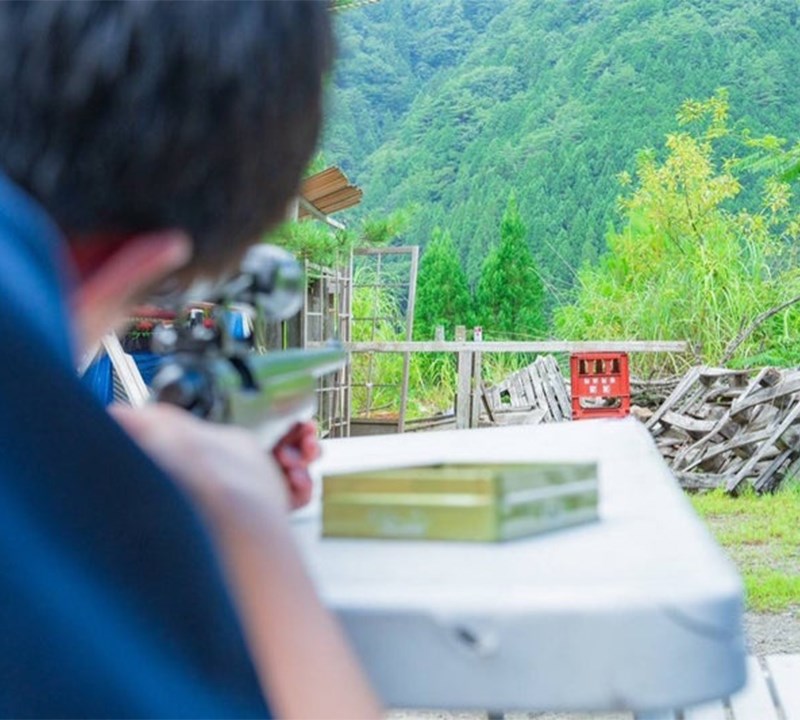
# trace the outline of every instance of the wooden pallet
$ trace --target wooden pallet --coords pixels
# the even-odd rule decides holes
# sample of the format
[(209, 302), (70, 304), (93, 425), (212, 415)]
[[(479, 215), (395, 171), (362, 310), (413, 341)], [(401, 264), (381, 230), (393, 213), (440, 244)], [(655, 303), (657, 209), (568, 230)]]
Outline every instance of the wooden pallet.
[(530, 413), (534, 419), (529, 422), (557, 422), (571, 419), (571, 404), (568, 386), (554, 357), (550, 355), (537, 357), (535, 362), (505, 378), (502, 382), (487, 388), (483, 388), (483, 402), (490, 420), (496, 424), (518, 424), (524, 420), (506, 422), (502, 419), (506, 413), (518, 416), (522, 413)]
[(751, 379), (749, 371), (718, 368), (696, 367), (688, 373), (646, 423), (656, 439), (657, 445), (683, 485), (694, 489), (721, 486), (736, 494), (747, 481), (759, 492), (774, 490), (800, 457), (800, 371), (781, 371), (774, 368), (764, 368)]

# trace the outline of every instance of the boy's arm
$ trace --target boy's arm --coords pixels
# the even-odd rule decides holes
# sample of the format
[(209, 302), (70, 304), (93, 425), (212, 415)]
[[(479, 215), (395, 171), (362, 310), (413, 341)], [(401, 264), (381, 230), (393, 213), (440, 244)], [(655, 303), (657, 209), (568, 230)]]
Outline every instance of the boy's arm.
[(290, 531), (285, 484), (277, 467), (248, 432), (233, 427), (211, 425), (173, 407), (156, 405), (137, 410), (116, 408), (113, 415), (146, 452), (180, 483), (200, 508), (216, 544), (234, 598), (257, 671), (272, 707), (280, 717), (357, 719), (380, 717), (381, 709), (336, 622), (321, 603), (306, 572)]

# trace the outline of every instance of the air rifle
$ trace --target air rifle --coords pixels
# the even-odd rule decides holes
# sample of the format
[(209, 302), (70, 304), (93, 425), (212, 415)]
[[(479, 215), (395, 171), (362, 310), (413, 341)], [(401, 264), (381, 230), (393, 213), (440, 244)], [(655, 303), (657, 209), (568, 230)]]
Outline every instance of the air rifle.
[(248, 252), (237, 275), (229, 281), (204, 292), (205, 299), (213, 301), (210, 324), (195, 319), (156, 326), (153, 332), (152, 350), (165, 358), (152, 383), (155, 401), (175, 404), (204, 419), (246, 427), (256, 433), (265, 447), (271, 447), (297, 422), (310, 419), (316, 409), (316, 388), (321, 377), (344, 368), (347, 355), (338, 342), (310, 350), (294, 349), (256, 353), (231, 325), (231, 306), (277, 321), (288, 319), (301, 309), (305, 293), (305, 283), (301, 267), (290, 254), (274, 246), (257, 245)]

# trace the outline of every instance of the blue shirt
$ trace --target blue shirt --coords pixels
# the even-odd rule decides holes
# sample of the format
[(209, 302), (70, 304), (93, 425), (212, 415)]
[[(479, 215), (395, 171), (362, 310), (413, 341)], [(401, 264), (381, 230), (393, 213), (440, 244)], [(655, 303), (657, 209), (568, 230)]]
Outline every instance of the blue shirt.
[(0, 504), (0, 716), (97, 717), (261, 717), (269, 715), (213, 550), (195, 512), (171, 481), (124, 434), (76, 377), (66, 309), (62, 255), (65, 245), (49, 219), (35, 203), (0, 174)]

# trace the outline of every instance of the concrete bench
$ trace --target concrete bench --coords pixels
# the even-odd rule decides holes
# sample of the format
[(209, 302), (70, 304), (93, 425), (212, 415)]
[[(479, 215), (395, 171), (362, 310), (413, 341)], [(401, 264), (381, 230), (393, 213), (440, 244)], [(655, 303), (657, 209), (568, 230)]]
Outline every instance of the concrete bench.
[(321, 539), (318, 503), (297, 519), (297, 539), (323, 600), (338, 614), (376, 689), (389, 707), (465, 710), (582, 712), (623, 710), (641, 714), (665, 708), (680, 708), (731, 695), (744, 685), (746, 656), (742, 625), (743, 589), (737, 573), (694, 512), (643, 426), (634, 420), (596, 421), (333, 440), (324, 442), (321, 472), (350, 472), (407, 465), (458, 462), (598, 462), (600, 499), (599, 522), (529, 539), (496, 544)]

